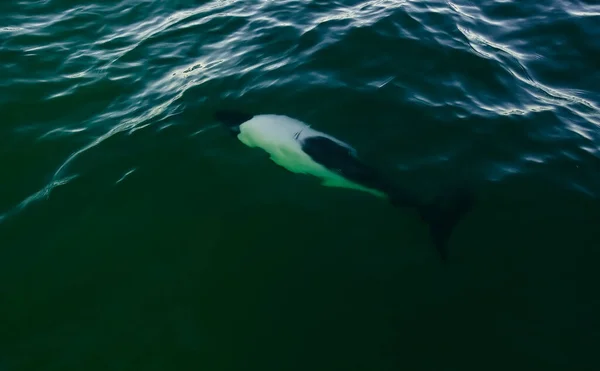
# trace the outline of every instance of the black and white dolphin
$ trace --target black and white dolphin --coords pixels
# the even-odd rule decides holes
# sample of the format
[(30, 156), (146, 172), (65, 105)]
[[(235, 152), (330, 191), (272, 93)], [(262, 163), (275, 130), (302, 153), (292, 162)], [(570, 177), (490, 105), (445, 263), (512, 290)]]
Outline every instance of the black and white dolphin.
[(447, 242), (455, 225), (472, 208), (473, 200), (471, 193), (463, 189), (457, 189), (437, 197), (431, 202), (424, 202), (410, 192), (394, 185), (380, 173), (360, 160), (354, 148), (340, 140), (312, 128), (301, 121), (282, 115), (267, 114), (255, 115), (237, 111), (223, 110), (215, 112), (215, 118), (233, 132), (241, 142), (250, 147), (258, 147), (267, 152), (275, 163), (294, 173), (308, 174), (321, 178), (325, 186), (349, 188), (367, 192), (389, 200), (395, 207), (407, 207), (416, 209), (422, 220), (428, 223), (434, 246), (444, 261), (447, 257)]

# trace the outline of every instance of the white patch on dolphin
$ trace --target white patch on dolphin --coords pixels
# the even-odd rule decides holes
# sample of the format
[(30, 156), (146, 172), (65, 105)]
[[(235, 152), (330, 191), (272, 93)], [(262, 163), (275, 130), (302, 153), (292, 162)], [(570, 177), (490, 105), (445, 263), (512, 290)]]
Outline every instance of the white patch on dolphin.
[(349, 188), (360, 190), (382, 197), (388, 197), (384, 192), (364, 186), (341, 175), (341, 169), (330, 169), (318, 162), (305, 151), (306, 145), (313, 138), (321, 138), (331, 141), (333, 145), (336, 145), (347, 150), (350, 156), (356, 157), (356, 150), (349, 145), (333, 137), (313, 129), (301, 121), (286, 116), (276, 115), (258, 115), (240, 125), (238, 139), (249, 147), (258, 147), (267, 152), (275, 163), (292, 172), (311, 175), (322, 179), (324, 186)]

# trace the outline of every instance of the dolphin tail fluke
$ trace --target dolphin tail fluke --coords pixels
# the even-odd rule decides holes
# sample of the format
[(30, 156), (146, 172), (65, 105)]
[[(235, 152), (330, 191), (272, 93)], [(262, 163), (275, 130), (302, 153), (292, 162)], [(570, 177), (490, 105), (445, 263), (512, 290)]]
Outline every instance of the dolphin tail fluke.
[(432, 241), (442, 260), (447, 260), (448, 253), (447, 249), (448, 241), (454, 228), (460, 221), (471, 209), (474, 203), (474, 196), (468, 189), (458, 188), (444, 193), (436, 197), (432, 202), (419, 207), (419, 212), (422, 219), (428, 224)]

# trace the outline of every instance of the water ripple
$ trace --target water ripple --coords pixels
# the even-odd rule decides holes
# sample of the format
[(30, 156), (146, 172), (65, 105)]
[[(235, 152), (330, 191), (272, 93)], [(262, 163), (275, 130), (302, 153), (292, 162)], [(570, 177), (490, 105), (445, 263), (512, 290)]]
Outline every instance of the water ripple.
[[(155, 2), (108, 1), (73, 6), (71, 2), (54, 0), (44, 2), (22, 1), (4, 5), (6, 23), (0, 30), (0, 56), (5, 62), (0, 71), (2, 88), (11, 88), (11, 95), (1, 95), (8, 119), (1, 133), (34, 137), (36, 141), (70, 141), (63, 148), (70, 153), (52, 168), (45, 168), (38, 179), (49, 179), (44, 187), (20, 199), (37, 199), (73, 175), (69, 164), (88, 151), (102, 151), (102, 142), (120, 134), (176, 127), (170, 120), (193, 108), (204, 121), (199, 126), (213, 125), (207, 117), (211, 105), (240, 100), (270, 110), (301, 97), (323, 96), (342, 88), (364, 101), (377, 94), (372, 110), (402, 107), (429, 123), (421, 127), (410, 126), (415, 139), (427, 140), (426, 133), (441, 123), (453, 126), (449, 142), (470, 131), (490, 147), (506, 148), (504, 140), (519, 144), (503, 150), (504, 155), (472, 162), (486, 180), (493, 181), (530, 172), (525, 163), (550, 167), (554, 161), (569, 161), (591, 172), (598, 160), (600, 113), (597, 91), (599, 72), (590, 56), (600, 52), (598, 28), (592, 25), (600, 13), (598, 6), (580, 3), (548, 1), (525, 7), (514, 1), (473, 3), (465, 1), (300, 1), (264, 2), (244, 1), (174, 2), (162, 5)], [(597, 196), (598, 180), (591, 176), (563, 180), (566, 186), (577, 184)], [(370, 122), (374, 140), (403, 129)], [(448, 159), (446, 149), (428, 154), (431, 159)], [(556, 149), (557, 142), (579, 155), (572, 157)], [(361, 121), (349, 121), (354, 129), (361, 131)], [(588, 74), (572, 80), (574, 69)], [(37, 109), (27, 110), (25, 99)], [(268, 95), (273, 103), (258, 101)], [(470, 150), (466, 144), (455, 155)], [(522, 125), (520, 130), (506, 129)]]

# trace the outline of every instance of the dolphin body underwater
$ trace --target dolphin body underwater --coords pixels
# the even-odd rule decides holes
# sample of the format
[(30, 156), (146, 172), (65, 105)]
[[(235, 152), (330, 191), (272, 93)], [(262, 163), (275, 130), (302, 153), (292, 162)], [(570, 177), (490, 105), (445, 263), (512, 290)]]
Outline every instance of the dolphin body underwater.
[(428, 224), (432, 241), (442, 260), (447, 260), (447, 244), (454, 227), (472, 207), (474, 199), (471, 193), (465, 189), (458, 188), (440, 195), (430, 202), (424, 202), (410, 192), (394, 185), (375, 169), (361, 161), (353, 147), (331, 136), (313, 129), (301, 121), (283, 115), (265, 114), (256, 115), (232, 110), (215, 111), (215, 118), (237, 136), (240, 141), (249, 147), (257, 147), (267, 152), (275, 163), (293, 173), (308, 174), (321, 178), (324, 186), (348, 188), (364, 191), (388, 200), (395, 207), (416, 209), (421, 219)]

